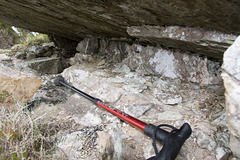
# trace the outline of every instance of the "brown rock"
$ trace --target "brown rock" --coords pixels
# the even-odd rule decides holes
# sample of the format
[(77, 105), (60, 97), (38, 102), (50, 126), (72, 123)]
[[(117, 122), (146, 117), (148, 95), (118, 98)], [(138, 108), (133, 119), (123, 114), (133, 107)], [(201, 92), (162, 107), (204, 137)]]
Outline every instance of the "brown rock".
[(11, 105), (17, 103), (15, 102), (20, 102), (20, 104), (25, 104), (35, 93), (42, 83), (43, 82), (39, 79), (31, 75), (28, 75), (21, 72), (15, 71), (9, 68), (5, 67), (1, 67), (0, 72), (0, 94), (3, 93), (7, 94), (8, 96), (4, 99), (2, 99), (3, 103), (4, 101), (6, 105)]

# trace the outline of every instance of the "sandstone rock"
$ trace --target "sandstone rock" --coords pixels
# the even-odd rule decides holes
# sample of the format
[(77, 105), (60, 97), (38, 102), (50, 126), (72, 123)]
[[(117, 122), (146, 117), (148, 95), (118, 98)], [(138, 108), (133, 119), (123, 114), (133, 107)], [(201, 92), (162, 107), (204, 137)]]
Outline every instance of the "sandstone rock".
[(56, 51), (55, 46), (53, 42), (49, 43), (45, 43), (31, 46), (30, 47), (25, 49), (22, 53), (17, 55), (17, 58), (20, 59), (25, 59), (30, 60), (35, 58), (44, 57), (49, 57), (53, 55)]
[(52, 57), (54, 58), (40, 58), (34, 59), (27, 61), (26, 62), (27, 65), (31, 68), (42, 74), (52, 74), (61, 73), (63, 70), (63, 65), (60, 59), (61, 58), (56, 58)]
[(14, 70), (8, 67), (2, 66), (1, 64), (0, 73), (0, 93), (2, 93), (5, 91), (9, 96), (3, 101), (6, 102), (6, 105), (12, 105), (16, 103), (17, 102), (23, 105), (29, 100), (32, 98), (35, 93), (42, 83), (42, 81), (33, 75), (26, 73)]
[(240, 116), (240, 98), (239, 100), (240, 94), (240, 57), (239, 59), (240, 53), (240, 37), (238, 37), (236, 41), (233, 44), (224, 54), (224, 62), (222, 66), (223, 71), (222, 76), (224, 80), (224, 85), (226, 90), (225, 94), (226, 100), (226, 106), (227, 118), (228, 126), (230, 134), (230, 147), (232, 151), (236, 156), (240, 158), (239, 150), (237, 148), (240, 144), (239, 138), (240, 136), (240, 125), (239, 127), (240, 120), (239, 122)]

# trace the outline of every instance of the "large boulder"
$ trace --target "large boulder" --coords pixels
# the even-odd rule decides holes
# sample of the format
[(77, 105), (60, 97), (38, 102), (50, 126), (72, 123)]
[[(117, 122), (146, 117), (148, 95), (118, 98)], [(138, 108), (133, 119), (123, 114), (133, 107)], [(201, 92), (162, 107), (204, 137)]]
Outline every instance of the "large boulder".
[(23, 72), (18, 71), (0, 64), (0, 91), (0, 103), (3, 103), (3, 105), (12, 105), (17, 104), (24, 105), (27, 101), (31, 99), (37, 90), (41, 85), (42, 81), (35, 76), (31, 74)]
[(56, 57), (39, 57), (41, 58), (32, 59), (28, 61), (26, 61), (27, 65), (31, 68), (42, 74), (54, 74), (61, 73), (63, 70), (64, 69), (63, 64), (60, 58)]
[[(232, 36), (229, 41), (219, 42), (216, 38), (212, 38), (202, 34), (208, 34), (215, 30), (226, 33), (236, 34), (240, 34), (240, 1), (201, 0), (196, 2), (191, 0), (182, 1), (174, 0), (161, 1), (149, 0), (141, 0), (137, 2), (132, 0), (112, 1), (86, 1), (82, 0), (76, 1), (63, 1), (57, 0), (53, 2), (38, 0), (33, 1), (28, 0), (22, 1), (2, 1), (0, 7), (0, 21), (13, 25), (31, 30), (54, 35), (67, 39), (68, 44), (64, 43), (60, 44), (67, 46), (63, 48), (72, 48), (75, 42), (70, 40), (79, 40), (86, 37), (93, 36), (99, 37), (118, 38), (122, 40), (134, 41), (136, 39), (141, 39), (139, 35), (134, 35), (127, 31), (128, 27), (146, 25), (159, 27), (172, 26), (176, 26), (187, 27), (177, 31), (177, 36), (189, 32), (193, 38), (204, 37), (204, 42), (196, 43), (196, 39), (189, 43), (190, 45), (184, 47), (194, 52), (197, 51), (201, 54), (206, 54), (211, 57), (222, 58), (222, 48), (229, 46), (233, 38)], [(169, 33), (166, 38), (160, 40), (162, 45), (167, 47), (171, 46), (184, 48)], [(153, 39), (148, 36), (148, 40), (158, 43), (160, 39)], [(178, 41), (186, 41), (182, 39)], [(179, 45), (175, 46), (176, 42)], [(204, 47), (205, 44), (209, 47)], [(199, 27), (203, 29), (198, 30)]]
[(239, 36), (232, 46), (224, 53), (224, 62), (222, 66), (222, 70), (223, 70), (222, 76), (226, 90), (225, 94), (226, 100), (226, 106), (227, 118), (228, 126), (230, 134), (230, 147), (233, 153), (239, 158), (240, 158), (239, 145), (240, 147), (240, 97), (240, 46), (240, 36)]

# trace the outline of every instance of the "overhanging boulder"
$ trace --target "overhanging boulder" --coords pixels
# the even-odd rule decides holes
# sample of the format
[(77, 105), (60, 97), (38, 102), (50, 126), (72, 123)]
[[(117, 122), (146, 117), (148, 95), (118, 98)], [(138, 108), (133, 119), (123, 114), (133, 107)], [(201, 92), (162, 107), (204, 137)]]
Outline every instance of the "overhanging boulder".
[[(198, 27), (209, 30), (215, 30), (226, 33), (236, 34), (240, 34), (240, 16), (239, 12), (240, 8), (240, 1), (234, 0), (230, 1), (208, 0), (193, 1), (191, 0), (182, 1), (176, 0), (158, 1), (154, 0), (141, 0), (137, 1), (131, 0), (111, 1), (107, 0), (101, 1), (95, 1), (91, 0), (87, 1), (81, 0), (76, 1), (72, 0), (65, 1), (59, 0), (54, 1), (34, 0), (10, 0), (12, 1), (2, 0), (0, 6), (0, 21), (12, 25), (43, 33), (51, 34), (66, 38), (67, 39), (80, 41), (83, 38), (91, 36), (100, 37), (116, 38), (121, 38), (132, 41), (136, 38), (127, 33), (127, 28), (133, 26), (140, 26), (144, 25), (157, 26), (177, 26), (197, 28)], [(212, 57), (212, 53), (207, 50), (203, 50), (204, 54)], [(167, 41), (164, 45), (168, 47), (171, 41)], [(218, 55), (216, 58), (223, 57)]]

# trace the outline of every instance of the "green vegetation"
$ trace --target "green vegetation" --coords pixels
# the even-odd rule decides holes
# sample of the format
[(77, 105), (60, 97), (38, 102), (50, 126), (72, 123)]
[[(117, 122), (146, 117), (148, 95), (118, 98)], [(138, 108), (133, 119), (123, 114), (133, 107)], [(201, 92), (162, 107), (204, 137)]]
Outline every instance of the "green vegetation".
[(3, 90), (1, 94), (0, 92), (0, 102), (3, 102), (5, 98), (9, 96), (10, 94), (6, 91), (4, 89), (4, 92)]
[(43, 43), (50, 42), (48, 36), (44, 34), (37, 34), (36, 36), (32, 34), (30, 34), (26, 36), (24, 41), (22, 43), (23, 45), (28, 46), (29, 46), (37, 44), (41, 44)]
[(27, 46), (49, 42), (49, 39), (47, 35), (45, 34), (38, 33), (34, 33), (25, 29), (20, 28), (16, 27), (15, 26), (16, 33), (13, 29), (12, 26), (5, 24), (1, 22), (0, 23), (0, 33), (2, 32), (1, 28), (2, 28), (8, 33), (12, 35), (13, 35), (15, 44), (20, 44), (24, 46)]

